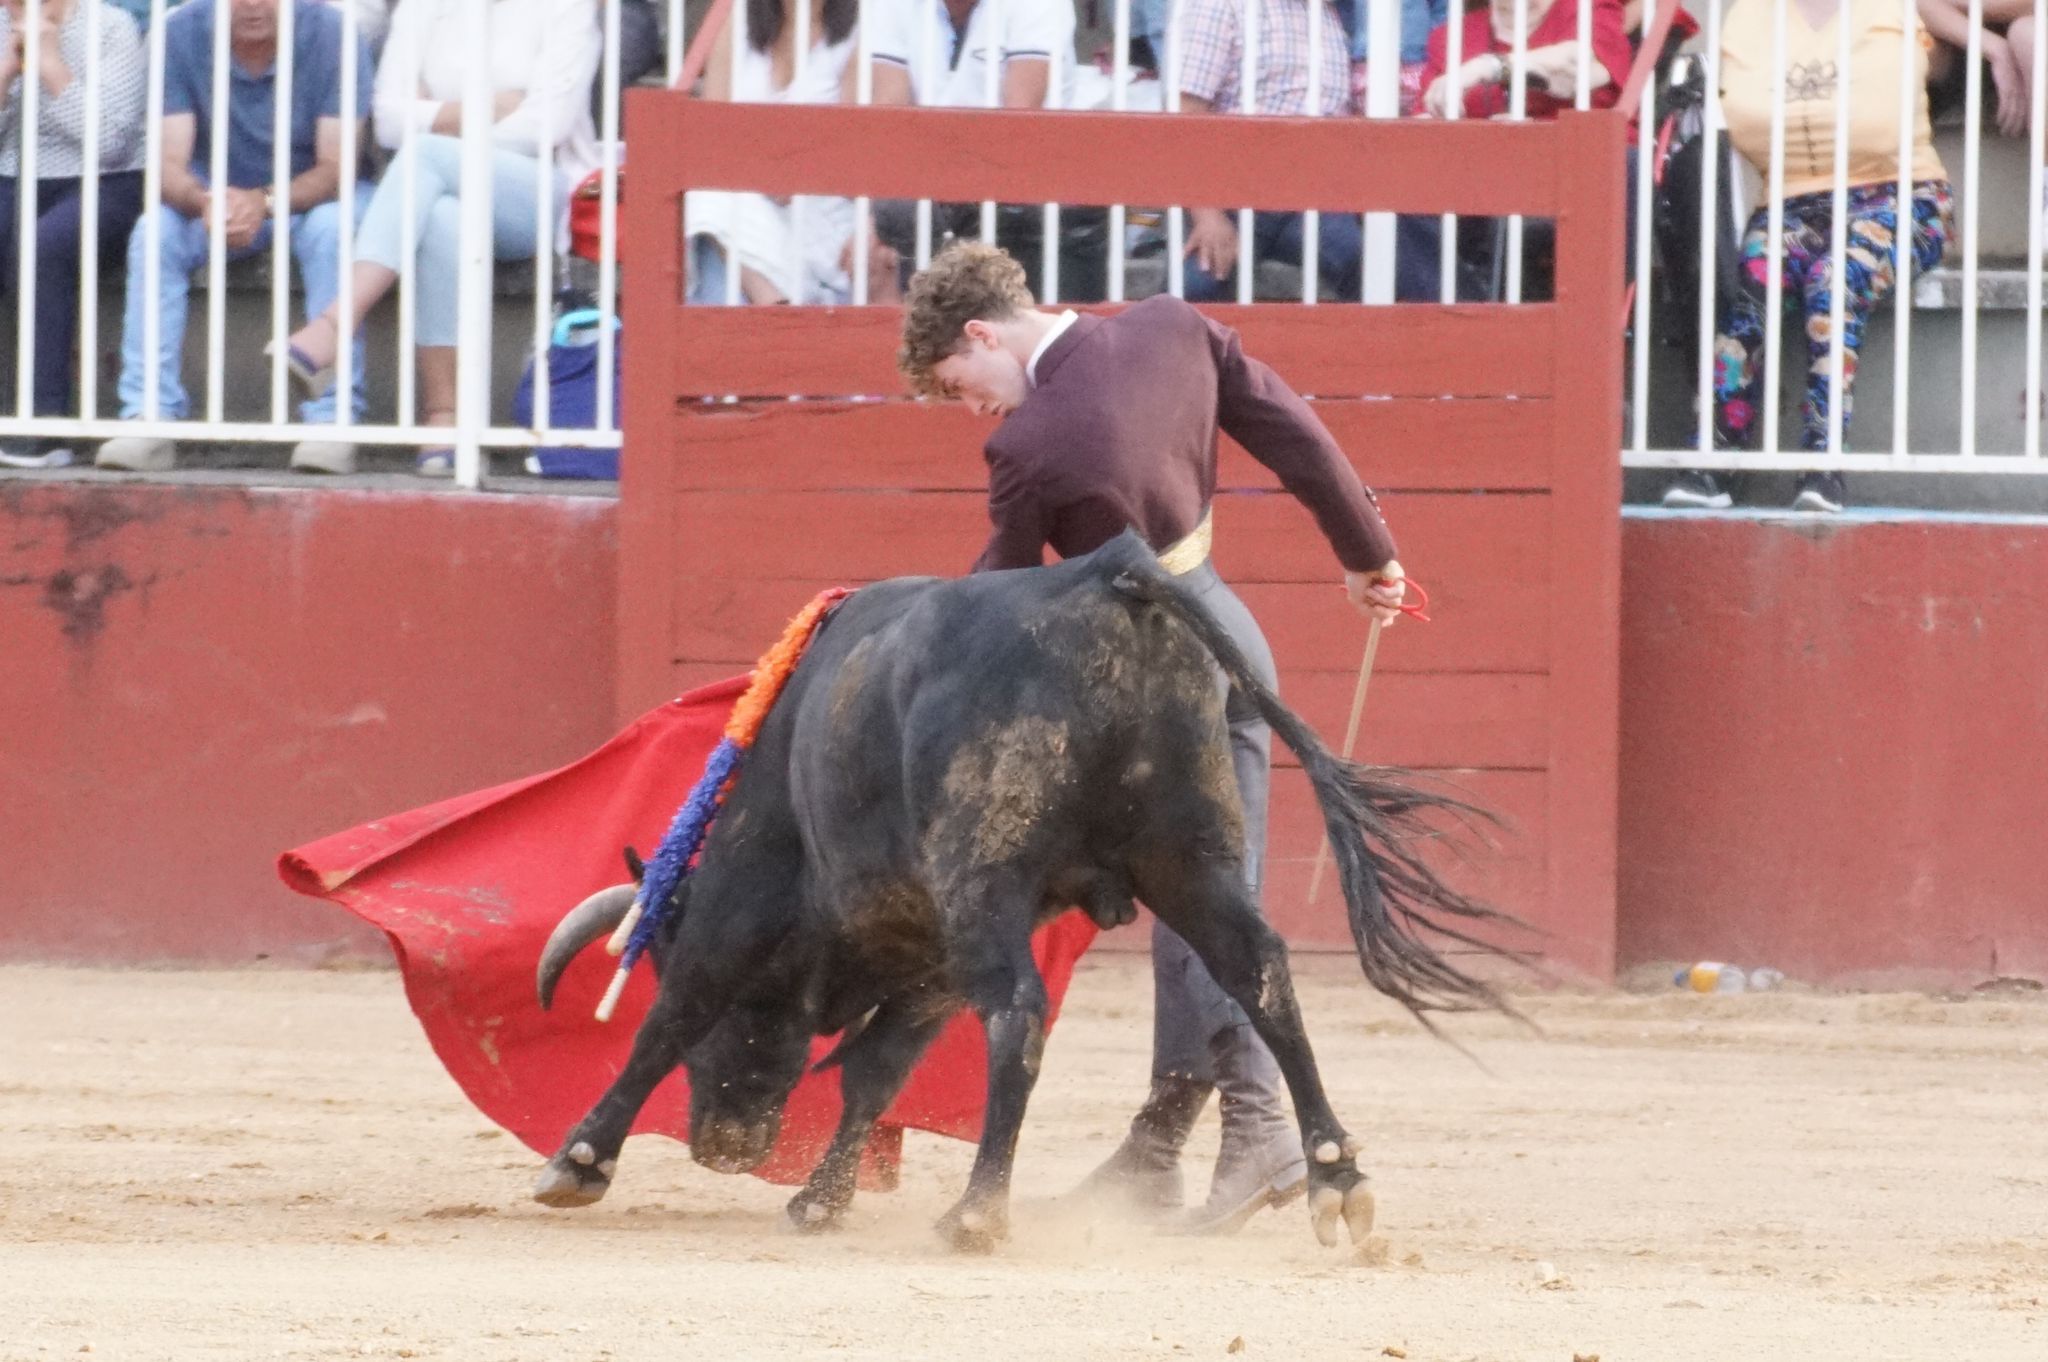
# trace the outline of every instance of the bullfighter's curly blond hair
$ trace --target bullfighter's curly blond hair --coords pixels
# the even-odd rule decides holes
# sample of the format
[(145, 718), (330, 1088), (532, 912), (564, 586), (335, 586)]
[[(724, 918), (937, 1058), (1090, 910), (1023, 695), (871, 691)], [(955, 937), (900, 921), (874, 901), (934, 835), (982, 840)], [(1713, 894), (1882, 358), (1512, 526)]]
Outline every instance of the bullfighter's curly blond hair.
[(960, 242), (946, 248), (909, 284), (897, 365), (914, 390), (929, 397), (945, 395), (933, 373), (935, 366), (962, 348), (965, 324), (973, 320), (1001, 323), (1035, 306), (1022, 266), (1000, 248), (976, 242)]

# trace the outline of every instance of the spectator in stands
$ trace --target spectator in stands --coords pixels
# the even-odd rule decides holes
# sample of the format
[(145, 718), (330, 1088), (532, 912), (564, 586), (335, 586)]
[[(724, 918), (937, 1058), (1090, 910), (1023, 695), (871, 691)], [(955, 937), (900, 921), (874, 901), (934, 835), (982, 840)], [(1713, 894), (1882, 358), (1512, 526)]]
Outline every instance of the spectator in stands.
[[(143, 107), (147, 77), (143, 47), (128, 16), (98, 0), (42, 0), (39, 39), (29, 33), (24, 0), (7, 0), (0, 4), (0, 292), (17, 293), (19, 262), (18, 226), (27, 46), (33, 40), (39, 54), (39, 104), (36, 129), (35, 278), (32, 412), (38, 416), (59, 416), (71, 410), (73, 387), (73, 354), (78, 318), (84, 183), (87, 170), (86, 69), (94, 62), (99, 86), (97, 248), (102, 257), (118, 250), (141, 212), (144, 145)], [(69, 463), (72, 454), (64, 441), (32, 440), (0, 451), (0, 464), (35, 466)], [(91, 51), (89, 27), (97, 7), (98, 53)]]
[[(1549, 119), (1575, 106), (1579, 70), (1578, 7), (1576, 0), (1527, 0), (1526, 54), (1521, 65), (1527, 73), (1525, 111), (1530, 119)], [(1495, 0), (1463, 15), (1461, 87), (1464, 118), (1495, 118), (1509, 113), (1514, 69), (1515, 7), (1513, 0)], [(1633, 65), (1621, 0), (1592, 0), (1589, 104), (1596, 109), (1613, 107)], [(1431, 34), (1422, 78), (1424, 113), (1444, 117), (1449, 108), (1452, 82), (1448, 78), (1448, 27), (1446, 23)]]
[[(1981, 0), (1980, 50), (1991, 75), (1996, 97), (1994, 120), (2000, 133), (2010, 138), (2028, 135), (2033, 85), (2039, 74), (2032, 70), (2036, 0)], [(1937, 41), (1929, 65), (1930, 80), (1938, 87), (1961, 75), (1970, 37), (1970, 0), (1917, 0), (1917, 11), (1928, 33)]]
[[(166, 20), (160, 208), (145, 212), (130, 234), (119, 398), (124, 420), (145, 416), (147, 278), (146, 259), (153, 230), (157, 235), (157, 415), (180, 420), (190, 413), (180, 372), (191, 274), (208, 260), (208, 220), (223, 219), (228, 257), (234, 260), (269, 251), (276, 208), (288, 211), (289, 236), (310, 311), (325, 307), (339, 279), (341, 119), (367, 113), (369, 81), (359, 82), (357, 108), (341, 110), (342, 22), (337, 11), (318, 0), (189, 0)], [(272, 186), (279, 3), (294, 4), (288, 186)], [(102, 444), (96, 460), (101, 466), (160, 472), (175, 465), (175, 449), (169, 439), (120, 437)], [(294, 447), (293, 468), (341, 472), (353, 466), (353, 447), (343, 441), (309, 440)], [(213, 108), (214, 26), (218, 18), (229, 23), (229, 109)], [(226, 184), (210, 184), (213, 119), (226, 117)], [(333, 421), (336, 397), (330, 389), (313, 396), (300, 409), (305, 422), (316, 424)], [(361, 414), (363, 372), (358, 343), (351, 406)], [(368, 75), (367, 53), (358, 44), (359, 70)]]
[[(1895, 251), (1902, 244), (1911, 263), (1923, 271), (1937, 264), (1953, 236), (1953, 191), (1933, 145), (1925, 86), (1926, 42), (1910, 44), (1917, 72), (1911, 200), (1898, 199), (1900, 64), (1906, 36), (1899, 11), (1887, 6), (1852, 4), (1847, 0), (1791, 0), (1786, 26), (1782, 276), (1783, 298), (1803, 315), (1809, 362), (1799, 448), (1819, 454), (1828, 448), (1834, 274), (1832, 261), (1838, 21), (1851, 23), (1847, 208), (1840, 419), (1846, 445), (1853, 379), (1864, 326), (1875, 305), (1897, 286)], [(1763, 392), (1770, 259), (1767, 204), (1752, 216), (1741, 250), (1741, 291), (1727, 304), (1715, 360), (1716, 444), (1744, 448), (1754, 434), (1762, 404), (1777, 397)], [(1720, 100), (1732, 146), (1769, 179), (1773, 93), (1781, 83), (1772, 68), (1773, 0), (1736, 0), (1723, 19)], [(1835, 471), (1802, 474), (1792, 507), (1817, 512), (1839, 512), (1847, 500), (1844, 479)], [(1710, 473), (1683, 474), (1662, 498), (1667, 506), (1721, 508), (1732, 500)]]
[[(415, 245), (416, 334), (423, 424), (449, 426), (455, 419), (460, 227), (462, 87), (467, 62), (488, 61), (492, 86), (491, 247), (496, 259), (528, 259), (536, 251), (537, 194), (541, 192), (538, 152), (544, 135), (551, 147), (550, 218), (565, 213), (568, 190), (601, 161), (591, 118), (591, 86), (602, 54), (595, 0), (495, 0), (489, 52), (478, 52), (463, 29), (461, 0), (402, 0), (396, 7), (376, 81), (375, 124), (378, 142), (397, 152), (372, 195), (356, 243), (350, 317), (340, 318), (338, 297), (289, 338), (288, 362), (300, 382), (315, 389), (327, 381), (342, 333), (352, 333), (399, 279), (406, 232), (406, 185), (412, 180), (411, 239)], [(429, 477), (453, 473), (453, 448), (436, 446), (418, 454), (416, 470)]]
[[(1449, 0), (1398, 0), (1400, 19), (1400, 115), (1412, 116), (1420, 112), (1430, 37), (1437, 27), (1446, 22), (1450, 11)], [(1369, 51), (1370, 0), (1333, 0), (1350, 40), (1352, 67), (1352, 91), (1355, 106), (1362, 112), (1365, 106)]]
[[(1328, 117), (1343, 116), (1351, 110), (1350, 41), (1335, 9), (1325, 0), (1263, 0), (1258, 6), (1256, 87), (1248, 94), (1240, 88), (1244, 49), (1242, 0), (1187, 0), (1171, 42), (1178, 44), (1180, 107), (1183, 112), (1237, 113), (1249, 101), (1258, 114)], [(1183, 273), (1184, 294), (1189, 300), (1203, 301), (1234, 297), (1240, 250), (1237, 215), (1221, 206), (1191, 208)], [(1317, 255), (1321, 280), (1346, 299), (1359, 297), (1362, 248), (1361, 220), (1354, 215), (1320, 214)], [(1300, 212), (1260, 211), (1253, 216), (1252, 259), (1300, 263), (1303, 249), (1303, 216)], [(1310, 105), (1310, 23), (1321, 27), (1315, 106)]]
[[(852, 204), (843, 198), (800, 196), (778, 202), (760, 194), (694, 191), (686, 199), (686, 226), (691, 235), (690, 302), (721, 303), (728, 297), (727, 258), (736, 256), (740, 269), (739, 298), (748, 304), (845, 302), (851, 295), (847, 253), (853, 233)], [(703, 96), (711, 100), (812, 105), (851, 101), (856, 73), (854, 28), (859, 14), (858, 0), (795, 0), (810, 5), (808, 53), (800, 64), (791, 0), (746, 0), (746, 46), (734, 63), (732, 22), (721, 28), (705, 71)]]
[[(1073, 0), (895, 0), (870, 6), (873, 103), (953, 108), (1061, 108), (1073, 103), (1076, 19)], [(1063, 209), (1060, 222), (1060, 297), (1089, 301), (1105, 296), (1108, 212), (1090, 206)], [(1042, 204), (999, 205), (997, 242), (1026, 268), (1028, 287), (1042, 295), (1044, 214)], [(914, 202), (886, 201), (875, 204), (875, 239), (906, 262), (915, 249), (917, 212)], [(971, 238), (980, 234), (980, 204), (933, 204), (933, 249), (947, 236)]]

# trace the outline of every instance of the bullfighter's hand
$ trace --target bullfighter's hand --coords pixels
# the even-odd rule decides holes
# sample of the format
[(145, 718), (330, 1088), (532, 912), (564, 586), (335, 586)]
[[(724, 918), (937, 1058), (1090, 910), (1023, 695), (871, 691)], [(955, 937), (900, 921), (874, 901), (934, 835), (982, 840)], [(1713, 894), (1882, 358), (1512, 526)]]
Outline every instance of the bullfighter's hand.
[(1392, 560), (1372, 572), (1345, 572), (1344, 578), (1347, 595), (1355, 606), (1384, 625), (1391, 625), (1399, 619), (1406, 588), (1404, 571), (1397, 560)]

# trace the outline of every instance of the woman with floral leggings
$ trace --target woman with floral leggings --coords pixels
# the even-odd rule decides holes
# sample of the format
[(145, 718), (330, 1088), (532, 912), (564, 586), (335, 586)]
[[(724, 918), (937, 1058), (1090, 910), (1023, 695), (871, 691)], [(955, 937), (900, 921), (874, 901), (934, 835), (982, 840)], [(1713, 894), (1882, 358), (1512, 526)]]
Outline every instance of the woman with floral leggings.
[[(1784, 299), (1803, 315), (1809, 363), (1799, 448), (1821, 454), (1828, 448), (1835, 278), (1832, 251), (1839, 22), (1852, 24), (1846, 246), (1842, 301), (1841, 425), (1846, 443), (1853, 383), (1865, 322), (1897, 285), (1898, 233), (1907, 229), (1906, 256), (1921, 271), (1936, 266), (1953, 237), (1953, 192), (1932, 142), (1924, 84), (1928, 38), (1917, 22), (1907, 34), (1899, 8), (1856, 0), (1791, 0), (1786, 27), (1782, 285)], [(1727, 301), (1715, 359), (1715, 434), (1718, 447), (1746, 448), (1761, 424), (1764, 372), (1770, 266), (1767, 205), (1753, 216), (1741, 249), (1739, 294)], [(1770, 161), (1773, 12), (1772, 0), (1736, 0), (1724, 19), (1721, 102), (1732, 144), (1767, 175)], [(1897, 96), (1902, 59), (1916, 62), (1917, 107), (1908, 223), (1900, 223)], [(1815, 471), (1801, 475), (1793, 507), (1832, 513), (1845, 505), (1846, 484), (1837, 472)], [(1685, 473), (1663, 496), (1666, 506), (1725, 508), (1731, 499), (1710, 473)]]

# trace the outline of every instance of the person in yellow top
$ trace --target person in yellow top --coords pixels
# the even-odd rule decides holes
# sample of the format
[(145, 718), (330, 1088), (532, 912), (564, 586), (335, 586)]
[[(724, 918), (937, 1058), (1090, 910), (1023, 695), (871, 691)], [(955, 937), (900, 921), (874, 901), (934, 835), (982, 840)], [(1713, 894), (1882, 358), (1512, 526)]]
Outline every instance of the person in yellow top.
[[(1811, 365), (1802, 410), (1801, 449), (1817, 452), (1827, 449), (1834, 279), (1832, 252), (1841, 23), (1849, 23), (1847, 213), (1843, 305), (1842, 427), (1846, 441), (1853, 379), (1866, 319), (1897, 283), (1898, 234), (1907, 233), (1905, 256), (1921, 271), (1938, 264), (1954, 234), (1952, 189), (1932, 141), (1925, 82), (1929, 38), (1916, 18), (1909, 33), (1896, 0), (1785, 0), (1782, 278), (1785, 300), (1801, 308)], [(1748, 443), (1761, 411), (1767, 303), (1769, 264), (1768, 204), (1753, 215), (1740, 251), (1740, 293), (1727, 302), (1715, 358), (1716, 446), (1739, 449)], [(1720, 92), (1724, 118), (1733, 147), (1769, 177), (1775, 42), (1775, 0), (1736, 0), (1724, 16)], [(1837, 472), (1815, 471), (1801, 475), (1793, 509), (1834, 513), (1846, 504), (1845, 482)], [(1731, 501), (1710, 473), (1683, 474), (1664, 496), (1666, 506), (1721, 508)], [(1899, 94), (1902, 61), (1915, 63), (1911, 162), (1901, 168)], [(1912, 181), (1910, 203), (1900, 203), (1901, 173)]]

